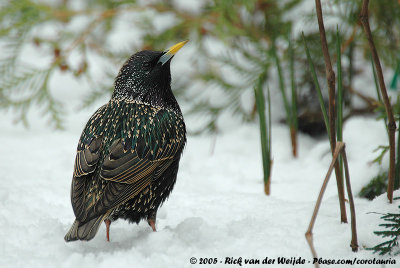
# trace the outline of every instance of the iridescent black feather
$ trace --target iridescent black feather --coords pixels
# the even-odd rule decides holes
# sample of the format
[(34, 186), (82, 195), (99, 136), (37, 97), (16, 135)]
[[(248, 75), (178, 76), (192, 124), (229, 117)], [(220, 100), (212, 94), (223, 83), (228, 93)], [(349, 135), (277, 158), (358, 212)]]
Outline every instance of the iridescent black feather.
[(112, 221), (121, 218), (137, 223), (143, 219), (155, 219), (158, 208), (166, 200), (173, 188), (176, 180), (180, 157), (186, 142), (186, 129), (180, 108), (173, 95), (170, 86), (171, 79), (169, 62), (163, 65), (156, 62), (164, 52), (142, 51), (134, 55), (125, 63), (116, 79), (114, 93), (110, 101), (95, 112), (89, 120), (81, 135), (78, 145), (71, 190), (71, 200), (76, 219), (72, 227), (65, 237), (65, 241), (82, 240), (89, 240), (93, 238), (102, 222), (107, 219)]

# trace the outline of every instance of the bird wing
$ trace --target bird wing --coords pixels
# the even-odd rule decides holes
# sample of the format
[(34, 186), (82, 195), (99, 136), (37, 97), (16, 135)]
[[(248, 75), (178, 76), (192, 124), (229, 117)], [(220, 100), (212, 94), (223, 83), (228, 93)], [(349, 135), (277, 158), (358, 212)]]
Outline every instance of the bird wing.
[(160, 166), (164, 166), (166, 163), (170, 163), (172, 159), (176, 156), (176, 150), (169, 149), (173, 147), (177, 148), (175, 141), (168, 144), (166, 149), (164, 149), (165, 152), (154, 159), (151, 159), (149, 149), (144, 157), (139, 157), (140, 153), (139, 150), (144, 146), (151, 147), (144, 143), (144, 139), (139, 139), (135, 150), (125, 150), (122, 140), (115, 141), (111, 147), (109, 156), (105, 159), (101, 170), (100, 177), (105, 180), (113, 182), (128, 184), (133, 184), (139, 181), (153, 172)]
[[(164, 113), (160, 113), (154, 118), (155, 123), (143, 130), (138, 136), (134, 143), (129, 139), (120, 138), (115, 140), (110, 146), (108, 154), (104, 156), (104, 161), (99, 165), (100, 151), (102, 136), (92, 140), (90, 144), (83, 149), (77, 152), (71, 191), (71, 196), (72, 204), (76, 218), (81, 224), (108, 212), (113, 208), (123, 203), (132, 198), (142, 191), (146, 187), (151, 184), (152, 180), (158, 178), (170, 165), (178, 154), (179, 155), (183, 148), (185, 140), (178, 137), (177, 126), (164, 121), (169, 119)], [(105, 187), (101, 189), (92, 188), (99, 186), (92, 181), (97, 179), (103, 180)], [(99, 171), (95, 172), (98, 167)]]

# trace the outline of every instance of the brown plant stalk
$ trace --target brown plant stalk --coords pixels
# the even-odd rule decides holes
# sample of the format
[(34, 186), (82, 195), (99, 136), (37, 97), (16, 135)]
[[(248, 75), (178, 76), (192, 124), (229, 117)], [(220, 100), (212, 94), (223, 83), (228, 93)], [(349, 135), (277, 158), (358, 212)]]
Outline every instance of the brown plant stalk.
[(370, 27), (369, 22), (368, 10), (369, 0), (363, 0), (362, 5), (362, 9), (359, 16), (359, 19), (364, 29), (368, 42), (371, 52), (377, 74), (382, 97), (385, 107), (388, 120), (389, 144), (390, 151), (389, 156), (390, 161), (389, 168), (388, 181), (387, 196), (391, 204), (393, 200), (394, 181), (395, 173), (395, 135), (396, 125), (393, 114), (392, 109), (385, 85), (383, 74), (379, 58), (373, 39)]
[(346, 183), (346, 187), (348, 195), (350, 207), (351, 219), (351, 227), (352, 237), (350, 247), (351, 247), (353, 252), (357, 252), (358, 248), (357, 236), (356, 223), (356, 216), (354, 203), (353, 196), (351, 188), (350, 178), (348, 164), (347, 157), (345, 149), (345, 145), (343, 142), (343, 147), (341, 150), (341, 155), (343, 159), (345, 173)]
[(290, 128), (290, 132), (292, 147), (292, 153), (293, 157), (297, 157), (297, 131), (295, 127), (291, 126)]
[[(339, 155), (342, 155), (346, 177), (346, 183), (350, 206), (351, 218), (351, 225), (352, 237), (350, 246), (354, 252), (358, 250), (357, 234), (356, 227), (356, 218), (354, 202), (351, 189), (350, 179), (348, 167), (347, 159), (345, 151), (345, 144), (339, 141), (336, 145), (331, 163), (329, 167), (319, 194), (308, 228), (305, 234), (305, 236), (313, 256), (313, 258), (317, 258), (317, 254), (313, 242), (313, 237), (312, 232), (316, 219), (322, 200), (325, 191), (335, 164), (338, 163), (338, 159)], [(316, 262), (315, 267), (319, 267), (318, 261)]]
[(273, 161), (271, 158), (270, 165), (270, 174), (267, 182), (265, 183), (264, 181), (264, 192), (268, 197), (271, 193), (271, 177), (272, 171)]
[[(329, 91), (329, 115), (330, 143), (332, 156), (336, 147), (336, 138), (335, 115), (335, 74), (332, 68), (331, 59), (329, 53), (323, 20), (321, 4), (320, 0), (315, 0), (318, 23), (322, 50), (324, 58), (326, 75)], [(335, 169), (336, 180), (337, 184), (341, 218), (341, 222), (347, 223), (347, 218), (344, 197), (344, 191), (343, 178), (339, 167), (339, 163), (336, 163), (334, 167)]]

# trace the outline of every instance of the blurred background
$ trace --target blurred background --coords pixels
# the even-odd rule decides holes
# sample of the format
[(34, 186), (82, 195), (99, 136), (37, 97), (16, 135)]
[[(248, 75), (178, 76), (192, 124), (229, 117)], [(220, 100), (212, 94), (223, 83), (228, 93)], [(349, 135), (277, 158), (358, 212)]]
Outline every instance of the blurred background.
[[(86, 1), (64, 0), (25, 0), (17, 1), (5, 0), (0, 2), (0, 110), (8, 113), (10, 120), (29, 125), (29, 115), (34, 107), (38, 107), (45, 121), (53, 128), (65, 127), (63, 119), (73, 101), (73, 110), (91, 107), (98, 99), (107, 100), (113, 89), (113, 81), (122, 63), (132, 54), (143, 49), (164, 50), (179, 41), (189, 39), (191, 43), (176, 57), (179, 62), (173, 66), (173, 89), (187, 117), (193, 115), (201, 118), (196, 126), (190, 126), (191, 132), (218, 131), (222, 129), (218, 123), (221, 115), (227, 114), (247, 122), (255, 121), (256, 112), (253, 88), (260, 75), (266, 74), (273, 100), (273, 118), (286, 122), (285, 111), (278, 85), (276, 55), (280, 60), (283, 76), (289, 96), (289, 38), (293, 44), (299, 130), (316, 136), (324, 132), (324, 125), (301, 37), (304, 32), (320, 81), (324, 81), (324, 68), (313, 1), (309, 0), (230, 0), (222, 1), (202, 0), (138, 1), (110, 0)], [(330, 0), (323, 3), (328, 43), (334, 44), (337, 25), (342, 41), (343, 80), (345, 105), (344, 119), (362, 114), (377, 116), (384, 110), (375, 92), (365, 88), (365, 84), (373, 83), (369, 51), (363, 32), (358, 22), (361, 1), (349, 1)], [(386, 80), (394, 91), (398, 88), (397, 78), (400, 66), (399, 44), (400, 40), (400, 6), (398, 1), (383, 0), (370, 2), (371, 26), (379, 54), (386, 71)], [(336, 62), (335, 48), (332, 44), (331, 54)], [(323, 82), (323, 94), (328, 93)], [(69, 81), (70, 88), (65, 86), (65, 81)]]

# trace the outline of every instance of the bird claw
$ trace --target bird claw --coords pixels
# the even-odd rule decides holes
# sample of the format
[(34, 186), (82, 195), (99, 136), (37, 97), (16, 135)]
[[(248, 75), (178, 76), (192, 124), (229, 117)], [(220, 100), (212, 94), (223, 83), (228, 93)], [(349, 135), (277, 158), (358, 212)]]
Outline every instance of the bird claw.
[(109, 237), (109, 233), (111, 221), (108, 219), (107, 219), (104, 221), (106, 225), (106, 238), (108, 242), (110, 241)]
[(154, 233), (155, 231), (156, 233), (155, 220), (152, 219), (148, 219), (148, 221), (149, 227), (150, 225)]

